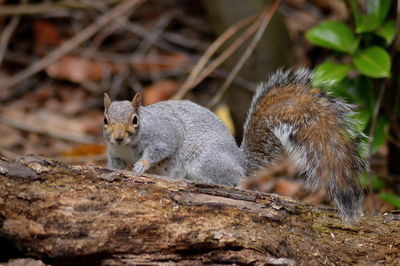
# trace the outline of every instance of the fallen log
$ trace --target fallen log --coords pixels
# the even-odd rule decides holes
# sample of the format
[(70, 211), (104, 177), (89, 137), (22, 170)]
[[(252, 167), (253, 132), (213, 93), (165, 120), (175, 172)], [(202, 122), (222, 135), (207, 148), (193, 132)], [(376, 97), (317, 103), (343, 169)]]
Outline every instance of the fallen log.
[(205, 264), (308, 265), (380, 264), (391, 265), (400, 265), (400, 213), (395, 212), (380, 216), (363, 217), (357, 225), (345, 225), (333, 209), (319, 208), (297, 202), (281, 196), (207, 184), (168, 180), (159, 177), (144, 175), (137, 176), (127, 171), (115, 171), (95, 166), (72, 166), (34, 156), (27, 156), (13, 161), (0, 160), (0, 243), (9, 245), (7, 253), (2, 253), (1, 260), (26, 257), (42, 260), (46, 264), (58, 265), (67, 264), (125, 265), (134, 264)]

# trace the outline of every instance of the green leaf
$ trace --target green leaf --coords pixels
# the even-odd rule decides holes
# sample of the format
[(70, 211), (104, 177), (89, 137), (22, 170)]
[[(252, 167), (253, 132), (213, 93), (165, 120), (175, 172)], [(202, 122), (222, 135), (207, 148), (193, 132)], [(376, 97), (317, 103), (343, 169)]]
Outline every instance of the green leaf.
[(352, 87), (352, 91), (357, 99), (359, 100), (355, 101), (361, 106), (362, 110), (368, 113), (370, 118), (374, 112), (376, 102), (376, 98), (377, 98), (374, 92), (374, 86), (371, 79), (363, 75), (358, 75), (355, 79), (354, 86)]
[(356, 27), (357, 28), (361, 22), (361, 15), (358, 4), (358, 0), (349, 0), (350, 7), (352, 11), (353, 14)]
[(385, 39), (387, 45), (388, 45), (393, 41), (396, 34), (396, 21), (394, 20), (390, 20), (387, 22), (376, 31), (375, 34)]
[(367, 0), (366, 2), (367, 14), (375, 16), (378, 22), (379, 23), (383, 22), (385, 19), (388, 13), (389, 9), (391, 5), (391, 1), (389, 0)]
[(325, 62), (321, 64), (315, 69), (315, 71), (313, 77), (313, 86), (317, 87), (324, 84), (335, 84), (339, 82), (345, 78), (352, 69), (351, 65), (345, 64), (340, 64), (329, 62)]
[(326, 84), (324, 84), (320, 86), (322, 90), (326, 91), (333, 95), (335, 97), (341, 98), (348, 102), (357, 103), (359, 102), (359, 100), (355, 94), (354, 89), (354, 82), (351, 78), (346, 77), (345, 78), (337, 83), (330, 86), (326, 86)]
[(360, 33), (369, 32), (376, 30), (382, 23), (385, 19), (388, 13), (391, 4), (391, 0), (367, 0), (366, 3), (367, 11), (367, 15), (361, 15), (358, 10), (358, 5), (356, 1), (350, 2), (351, 7), (355, 18), (356, 26), (356, 33)]
[(374, 15), (369, 15), (364, 15), (360, 16), (358, 24), (356, 28), (356, 33), (361, 33), (374, 31), (375, 30), (379, 27), (380, 23), (379, 19)]
[(332, 21), (326, 21), (312, 28), (306, 32), (306, 36), (307, 40), (316, 45), (342, 52), (348, 53), (352, 54), (356, 49), (358, 45), (358, 41), (350, 28), (345, 24), (340, 22)]
[(397, 208), (400, 208), (400, 196), (392, 193), (379, 193), (378, 196), (383, 200), (391, 204)]
[(363, 186), (368, 187), (371, 185), (372, 185), (372, 187), (375, 191), (379, 191), (385, 187), (386, 186), (386, 182), (376, 174), (362, 174), (359, 176), (359, 180), (360, 182)]
[(361, 51), (356, 52), (353, 57), (353, 61), (356, 68), (363, 74), (369, 77), (376, 78), (390, 77), (390, 70), (391, 66), (390, 57), (388, 53), (382, 48), (377, 46), (373, 46)]
[(379, 148), (385, 143), (386, 135), (386, 129), (389, 125), (389, 123), (387, 119), (383, 116), (379, 116), (377, 122), (375, 130), (374, 138), (372, 142), (372, 148), (371, 150), (372, 154), (376, 153)]

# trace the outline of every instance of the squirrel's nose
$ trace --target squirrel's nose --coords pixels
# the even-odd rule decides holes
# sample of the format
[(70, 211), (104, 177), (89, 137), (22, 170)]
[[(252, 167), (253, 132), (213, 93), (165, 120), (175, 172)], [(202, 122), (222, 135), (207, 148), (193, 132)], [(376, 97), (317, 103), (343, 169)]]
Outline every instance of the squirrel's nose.
[(124, 139), (122, 138), (124, 137), (116, 137), (115, 139), (116, 143), (117, 141), (120, 145)]

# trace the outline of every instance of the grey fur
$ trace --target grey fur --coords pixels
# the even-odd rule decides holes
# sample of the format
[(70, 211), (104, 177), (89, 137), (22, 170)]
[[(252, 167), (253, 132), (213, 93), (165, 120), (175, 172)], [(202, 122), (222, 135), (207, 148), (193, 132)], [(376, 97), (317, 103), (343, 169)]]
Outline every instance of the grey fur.
[[(329, 194), (343, 216), (349, 221), (353, 221), (361, 214), (362, 192), (354, 182), (353, 172), (357, 173), (365, 171), (368, 167), (368, 163), (357, 155), (347, 155), (344, 151), (338, 150), (336, 155), (344, 160), (351, 160), (354, 164), (352, 169), (346, 169), (349, 186), (345, 191), (337, 190), (337, 179), (334, 172), (326, 185), (317, 174), (324, 166), (319, 159), (323, 148), (313, 143), (299, 143), (296, 139), (300, 129), (308, 124), (286, 121), (277, 122), (266, 113), (261, 132), (250, 132), (249, 136), (256, 136), (256, 140), (245, 137), (240, 147), (237, 146), (232, 136), (219, 118), (207, 109), (189, 101), (165, 101), (145, 107), (140, 107), (137, 114), (130, 101), (113, 102), (104, 112), (109, 121), (110, 125), (117, 124), (123, 125), (131, 123), (132, 115), (136, 114), (138, 118), (138, 124), (137, 129), (124, 136), (124, 141), (120, 144), (116, 143), (105, 125), (104, 136), (108, 145), (109, 155), (108, 167), (121, 169), (127, 166), (132, 166), (134, 171), (139, 173), (146, 172), (177, 178), (231, 186), (236, 186), (246, 175), (251, 175), (257, 170), (272, 163), (279, 155), (283, 149), (294, 161), (300, 170), (306, 177), (305, 181), (312, 190), (316, 190), (323, 186), (327, 186)], [(253, 115), (259, 111), (259, 102), (273, 92), (279, 94), (279, 90), (269, 91), (275, 88), (290, 86), (297, 86), (300, 94), (305, 90), (311, 89), (310, 82), (312, 72), (304, 68), (295, 72), (279, 70), (258, 86), (256, 93), (252, 100), (244, 127), (245, 131), (249, 130)], [(330, 102), (330, 108), (335, 111), (340, 122), (340, 126), (352, 140), (357, 150), (361, 144), (355, 140), (365, 137), (356, 130), (350, 106), (340, 100), (321, 92), (321, 96)], [(332, 140), (332, 149), (336, 149), (334, 146), (335, 140)]]
[[(123, 147), (111, 143), (109, 137), (105, 133), (105, 138), (108, 144), (110, 155), (110, 167), (115, 168), (120, 168), (120, 164), (113, 164), (113, 158), (118, 157), (128, 165), (132, 165), (136, 171), (144, 170), (134, 163), (143, 160), (148, 160), (151, 166), (148, 172), (183, 179), (234, 186), (244, 177), (241, 154), (232, 136), (222, 122), (211, 112), (207, 109), (189, 101), (165, 101), (139, 109), (139, 128), (136, 138), (131, 143)], [(111, 115), (114, 120), (119, 122), (128, 121), (128, 115), (135, 111), (129, 101), (113, 102), (106, 114)], [(122, 152), (121, 148), (130, 152)]]

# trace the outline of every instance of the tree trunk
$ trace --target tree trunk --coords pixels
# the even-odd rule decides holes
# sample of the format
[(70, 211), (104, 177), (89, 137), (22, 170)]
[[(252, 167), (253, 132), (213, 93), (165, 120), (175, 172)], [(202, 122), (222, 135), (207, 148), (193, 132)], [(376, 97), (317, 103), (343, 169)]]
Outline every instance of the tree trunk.
[(203, 264), (208, 263), (217, 264), (310, 265), (333, 264), (340, 265), (356, 263), (365, 265), (378, 264), (400, 265), (400, 213), (392, 213), (379, 217), (362, 218), (359, 224), (351, 226), (344, 224), (333, 210), (316, 208), (279, 196), (214, 185), (165, 180), (158, 177), (143, 175), (137, 176), (127, 171), (113, 171), (95, 166), (71, 166), (33, 156), (28, 156), (12, 162), (0, 159), (0, 241), (13, 246), (3, 250), (2, 260), (18, 257), (31, 257), (53, 265), (68, 264), (101, 264), (105, 265), (148, 264)]

